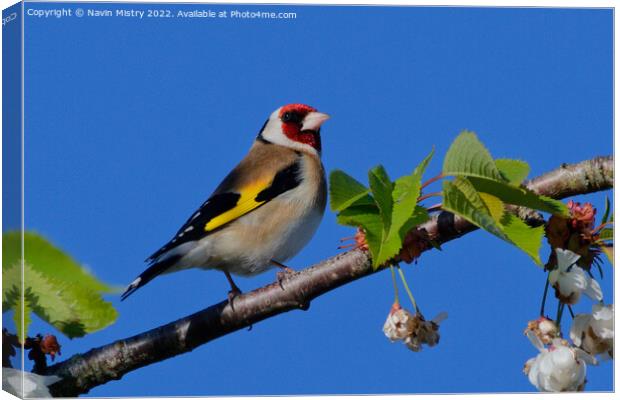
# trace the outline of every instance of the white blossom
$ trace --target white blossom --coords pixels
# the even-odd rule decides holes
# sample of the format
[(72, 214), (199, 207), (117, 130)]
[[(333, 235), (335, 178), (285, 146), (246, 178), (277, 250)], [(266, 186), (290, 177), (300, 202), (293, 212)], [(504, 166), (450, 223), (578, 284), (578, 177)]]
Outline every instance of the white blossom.
[(392, 341), (396, 341), (403, 340), (410, 335), (410, 333), (414, 328), (414, 316), (408, 311), (404, 309), (395, 303), (390, 311), (383, 327), (383, 330), (386, 336)]
[[(51, 376), (40, 375), (11, 368), (2, 367), (2, 388), (15, 396), (23, 398), (33, 398), (52, 397), (47, 387), (57, 382), (62, 379), (57, 376), (49, 375)], [(22, 376), (23, 378), (23, 394), (22, 391)]]
[(526, 334), (531, 331), (545, 344), (551, 343), (553, 339), (559, 337), (559, 330), (556, 324), (551, 320), (543, 316), (542, 316), (537, 319), (528, 322), (528, 326), (524, 332)]
[(566, 304), (576, 304), (579, 300), (582, 293), (595, 300), (602, 301), (602, 291), (597, 281), (587, 276), (583, 269), (575, 264), (580, 256), (569, 250), (557, 249), (555, 250), (557, 257), (557, 267), (550, 272), (549, 277), (549, 281), (556, 291), (556, 297)]
[(529, 381), (540, 391), (551, 392), (582, 391), (585, 385), (586, 367), (586, 363), (595, 364), (596, 360), (591, 356), (578, 348), (572, 347), (564, 340), (556, 338), (552, 340), (551, 345), (546, 349), (540, 338), (530, 331), (526, 334), (531, 342), (540, 352), (537, 356), (528, 360), (525, 365), (524, 372), (528, 377)]
[(613, 304), (605, 306), (598, 304), (593, 304), (591, 314), (577, 314), (574, 319), (570, 331), (570, 337), (574, 344), (593, 355), (597, 355), (601, 354), (603, 358), (610, 358), (613, 354), (613, 348), (614, 328), (613, 324), (614, 312), (614, 308)]

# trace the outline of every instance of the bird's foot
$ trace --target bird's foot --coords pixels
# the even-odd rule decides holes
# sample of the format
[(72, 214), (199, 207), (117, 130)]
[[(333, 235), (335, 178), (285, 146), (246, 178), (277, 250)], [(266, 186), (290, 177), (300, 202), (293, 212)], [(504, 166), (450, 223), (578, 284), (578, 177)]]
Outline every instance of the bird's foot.
[(234, 282), (229, 272), (225, 271), (225, 275), (230, 285), (231, 289), (228, 293), (228, 302), (231, 307), (231, 308), (234, 312), (234, 299), (238, 296), (242, 294), (242, 292), (239, 288)]
[[(235, 311), (234, 304), (234, 299), (240, 295), (242, 294), (242, 292), (239, 288), (234, 282), (229, 272), (225, 271), (225, 275), (231, 287), (231, 289), (228, 293), (228, 303), (230, 306), (233, 312)], [(252, 330), (253, 325), (251, 323), (248, 328), (248, 331)]]
[(289, 268), (286, 270), (278, 271), (276, 274), (277, 281), (282, 290), (284, 290), (283, 282), (291, 275), (295, 273), (295, 271)]
[(271, 263), (281, 269), (281, 270), (276, 273), (277, 282), (284, 291), (283, 283), (291, 274), (295, 274), (297, 272), (296, 271), (283, 264), (278, 262), (274, 260), (271, 260)]
[(243, 293), (241, 291), (239, 288), (232, 288), (228, 293), (228, 303), (233, 311), (235, 310), (234, 305), (234, 299)]

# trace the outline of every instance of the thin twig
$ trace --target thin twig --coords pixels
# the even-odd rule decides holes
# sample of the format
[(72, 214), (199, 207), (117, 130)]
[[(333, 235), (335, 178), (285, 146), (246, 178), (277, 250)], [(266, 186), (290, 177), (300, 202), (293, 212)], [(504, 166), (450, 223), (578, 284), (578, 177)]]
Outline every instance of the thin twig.
[(398, 287), (393, 266), (390, 266), (391, 273), (393, 284), (395, 296), (394, 304), (399, 304), (399, 294)]
[(432, 192), (418, 197), (417, 202), (420, 202), (429, 198), (436, 197), (440, 197), (442, 196), (442, 192)]
[(540, 315), (544, 317), (544, 311), (549, 284), (549, 279), (548, 274), (545, 281), (545, 285), (542, 300), (541, 306)]
[(443, 173), (442, 173), (438, 175), (432, 178), (431, 178), (422, 184), (420, 189), (424, 189), (425, 188), (431, 184), (443, 178), (445, 178), (444, 177)]
[(555, 321), (557, 326), (560, 327), (562, 315), (564, 310), (565, 304), (560, 301), (558, 301), (558, 305), (557, 312), (556, 321)]
[(398, 271), (401, 279), (408, 295), (416, 313), (417, 314), (421, 314), (420, 310), (411, 291), (405, 278), (401, 268), (399, 267), (398, 266)]

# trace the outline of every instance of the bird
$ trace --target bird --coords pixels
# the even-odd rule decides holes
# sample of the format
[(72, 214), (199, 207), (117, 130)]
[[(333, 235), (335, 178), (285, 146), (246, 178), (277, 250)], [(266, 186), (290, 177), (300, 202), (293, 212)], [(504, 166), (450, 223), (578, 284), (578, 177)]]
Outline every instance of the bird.
[(253, 276), (275, 267), (292, 272), (284, 263), (297, 254), (313, 237), (322, 219), (326, 205), (327, 187), (324, 168), (321, 159), (321, 125), (331, 117), (306, 104), (295, 103), (280, 107), (273, 112), (262, 126), (249, 151), (233, 170), (223, 179), (213, 192), (179, 229), (172, 239), (146, 259), (147, 267), (136, 279), (131, 282), (121, 296), (122, 301), (158, 276), (191, 268), (212, 269), (223, 271), (231, 288), (228, 293), (230, 303), (241, 291), (230, 275)]

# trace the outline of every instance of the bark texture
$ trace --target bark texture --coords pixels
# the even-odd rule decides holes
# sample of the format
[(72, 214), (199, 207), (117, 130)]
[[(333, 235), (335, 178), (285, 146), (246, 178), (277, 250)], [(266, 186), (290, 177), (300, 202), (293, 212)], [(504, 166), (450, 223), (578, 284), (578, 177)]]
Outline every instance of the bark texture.
[[(140, 334), (108, 344), (74, 356), (64, 361), (48, 367), (46, 374), (57, 375), (64, 379), (49, 387), (54, 396), (70, 397), (86, 393), (92, 388), (112, 380), (117, 380), (130, 371), (188, 352), (203, 344), (276, 315), (293, 310), (307, 310), (312, 300), (320, 295), (375, 272), (372, 268), (368, 253), (360, 250), (354, 250), (335, 256), (308, 268), (285, 276), (281, 283), (274, 283), (236, 297), (233, 310), (226, 300), (196, 313)], [(609, 157), (600, 157), (570, 165), (564, 164), (559, 168), (527, 182), (528, 187), (537, 192), (557, 199), (613, 188), (613, 158)], [(430, 238), (440, 244), (453, 240), (478, 228), (467, 221), (448, 212), (441, 212), (417, 229), (425, 229)], [(516, 207), (512, 211), (533, 225), (543, 223), (541, 217), (530, 210)]]

